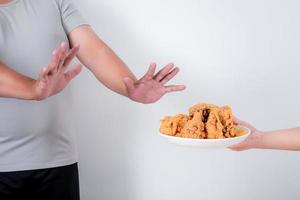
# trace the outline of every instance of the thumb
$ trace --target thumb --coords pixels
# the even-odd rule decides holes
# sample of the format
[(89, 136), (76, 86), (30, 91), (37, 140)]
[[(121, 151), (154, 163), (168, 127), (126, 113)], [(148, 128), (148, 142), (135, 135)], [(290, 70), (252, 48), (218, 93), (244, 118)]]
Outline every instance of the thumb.
[(128, 91), (129, 90), (130, 91), (134, 89), (135, 88), (134, 83), (134, 82), (131, 78), (127, 77), (126, 76), (123, 80), (124, 83)]
[(73, 68), (67, 72), (66, 71), (65, 76), (68, 82), (69, 81), (71, 80), (80, 73), (82, 68), (81, 64), (76, 65), (74, 68)]
[(44, 90), (47, 86), (48, 81), (47, 80), (47, 68), (45, 67), (41, 69), (39, 76), (36, 82), (37, 83), (36, 86), (38, 90)]
[(235, 116), (234, 117), (234, 121), (239, 125), (241, 125), (249, 128), (250, 130), (251, 128), (251, 131), (254, 131), (252, 132), (256, 131), (256, 128), (252, 125), (247, 122), (246, 122), (242, 120), (241, 120)]
[(47, 68), (45, 67), (44, 66), (41, 70), (39, 75), (38, 78), (40, 80), (46, 79), (47, 73)]

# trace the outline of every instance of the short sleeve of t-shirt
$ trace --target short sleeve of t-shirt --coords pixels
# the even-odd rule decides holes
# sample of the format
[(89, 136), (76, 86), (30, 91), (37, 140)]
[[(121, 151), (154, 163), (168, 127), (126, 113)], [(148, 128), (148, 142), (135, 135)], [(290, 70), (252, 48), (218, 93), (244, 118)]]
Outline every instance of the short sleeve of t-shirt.
[(73, 1), (74, 0), (55, 0), (61, 15), (62, 23), (63, 26), (66, 33), (67, 34), (79, 26), (84, 25), (88, 25), (87, 21), (85, 20), (76, 6)]

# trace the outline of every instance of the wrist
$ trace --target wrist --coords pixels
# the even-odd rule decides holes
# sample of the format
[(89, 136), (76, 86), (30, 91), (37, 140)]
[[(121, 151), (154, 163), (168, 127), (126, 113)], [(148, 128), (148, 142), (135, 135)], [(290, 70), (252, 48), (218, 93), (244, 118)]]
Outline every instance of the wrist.
[(253, 148), (262, 149), (268, 148), (266, 146), (266, 137), (267, 133), (262, 131), (256, 131), (254, 137), (254, 142), (255, 140)]
[(30, 100), (39, 100), (36, 89), (37, 87), (37, 81), (33, 79), (29, 80), (28, 81), (28, 86), (26, 94), (27, 92), (27, 99)]

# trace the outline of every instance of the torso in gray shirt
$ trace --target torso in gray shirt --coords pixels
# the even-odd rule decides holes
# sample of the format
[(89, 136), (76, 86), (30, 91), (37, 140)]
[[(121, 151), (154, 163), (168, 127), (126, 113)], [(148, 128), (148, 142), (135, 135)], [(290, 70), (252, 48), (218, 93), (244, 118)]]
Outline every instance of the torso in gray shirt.
[[(75, 140), (72, 129), (71, 114), (71, 97), (70, 88), (68, 88), (61, 93), (46, 100), (38, 102), (5, 98), (0, 98), (0, 171), (13, 171), (39, 169), (61, 166), (75, 163), (77, 160)], [(33, 78), (37, 77), (42, 67), (46, 66), (50, 60), (52, 51), (57, 48), (62, 41), (68, 41), (67, 34), (77, 27), (86, 23), (82, 18), (78, 11), (70, 0), (15, 0), (7, 4), (0, 4), (0, 61), (20, 73)]]

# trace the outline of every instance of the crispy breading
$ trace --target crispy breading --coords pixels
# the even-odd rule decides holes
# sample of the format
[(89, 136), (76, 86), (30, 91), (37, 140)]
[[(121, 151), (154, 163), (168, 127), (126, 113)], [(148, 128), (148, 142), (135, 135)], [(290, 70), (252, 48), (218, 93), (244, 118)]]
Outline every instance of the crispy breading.
[(189, 117), (183, 114), (178, 114), (174, 116), (168, 116), (164, 118), (161, 122), (160, 132), (165, 134), (174, 136), (178, 133), (182, 131), (181, 130), (187, 122)]
[(223, 133), (223, 126), (219, 117), (219, 109), (215, 108), (210, 110), (206, 124), (207, 138), (208, 139), (215, 139), (224, 138)]
[(180, 137), (198, 138), (205, 138), (206, 134), (205, 133), (205, 125), (202, 121), (202, 116), (199, 112), (195, 112), (191, 119), (187, 121), (187, 122), (183, 128), (181, 132), (177, 133)]
[(203, 103), (192, 106), (189, 110), (189, 116), (183, 114), (179, 114), (174, 116), (168, 116), (164, 118), (161, 122), (160, 132), (169, 135), (180, 137), (194, 138), (211, 139), (228, 138), (236, 136), (236, 124), (234, 123), (232, 111), (229, 106), (219, 107), (215, 105)]
[(202, 103), (201, 104), (197, 104), (189, 108), (189, 115), (193, 115), (196, 112), (203, 112), (205, 110), (210, 110), (215, 109), (220, 107), (217, 106), (212, 104)]

